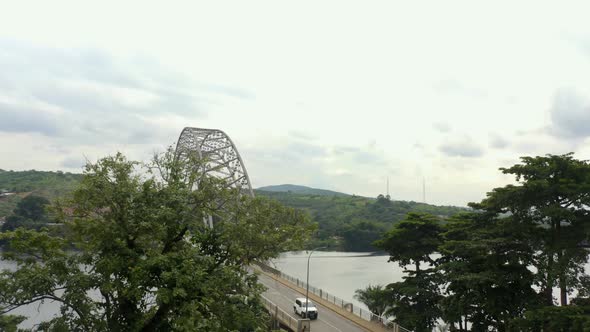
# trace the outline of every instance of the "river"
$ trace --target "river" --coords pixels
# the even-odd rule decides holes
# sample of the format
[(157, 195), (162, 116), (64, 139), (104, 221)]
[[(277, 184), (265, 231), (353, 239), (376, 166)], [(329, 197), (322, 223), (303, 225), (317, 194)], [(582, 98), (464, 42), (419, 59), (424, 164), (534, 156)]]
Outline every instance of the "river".
[[(311, 256), (309, 282), (312, 285), (361, 307), (367, 307), (353, 298), (356, 289), (364, 288), (370, 285), (386, 285), (393, 282), (402, 281), (403, 269), (396, 263), (388, 262), (388, 256), (362, 253), (315, 251)], [(272, 264), (278, 269), (287, 274), (305, 281), (306, 277), (308, 253), (304, 252), (288, 252), (273, 260)], [(59, 304), (46, 301), (44, 305), (33, 304), (17, 309), (11, 313), (30, 317), (19, 326), (22, 328), (29, 328), (42, 321), (48, 320), (59, 313)], [(0, 261), (0, 269), (13, 269), (15, 265), (5, 261)], [(586, 264), (586, 273), (590, 273), (590, 264)], [(553, 296), (557, 298), (559, 294), (556, 288)]]
[[(314, 251), (310, 259), (310, 267), (309, 284), (362, 307), (367, 307), (353, 298), (356, 289), (365, 288), (369, 285), (386, 285), (393, 282), (402, 281), (403, 269), (395, 262), (388, 262), (389, 256), (375, 255), (364, 253), (334, 252)], [(306, 278), (307, 259), (308, 255), (306, 252), (288, 252), (273, 261), (274, 267), (286, 274), (299, 279), (305, 282)], [(554, 298), (559, 299), (559, 290), (554, 288)], [(585, 269), (586, 273), (590, 275), (590, 264), (586, 264)]]
[[(402, 281), (403, 269), (396, 263), (387, 263), (389, 256), (383, 255), (374, 255), (367, 253), (314, 251), (310, 259), (310, 267), (309, 284), (362, 307), (367, 307), (353, 298), (356, 289), (363, 288), (369, 285), (386, 285), (393, 282)], [(274, 267), (286, 274), (304, 281), (306, 280), (307, 262), (308, 254), (304, 252), (288, 252), (273, 260)]]
[[(313, 253), (310, 263), (310, 284), (323, 289), (338, 297), (366, 308), (364, 305), (353, 299), (354, 291), (358, 288), (363, 288), (370, 284), (379, 284), (384, 285), (397, 281), (401, 281), (403, 274), (397, 263), (387, 263), (388, 256), (377, 256), (364, 253), (329, 252), (318, 251)], [(30, 317), (19, 326), (22, 328), (30, 328), (42, 321), (47, 321), (59, 313), (59, 303), (47, 301), (43, 304), (33, 304), (19, 308), (11, 313)], [(274, 260), (274, 265), (285, 273), (305, 281), (306, 276), (307, 256), (306, 252), (291, 252), (282, 254), (279, 258)], [(4, 261), (0, 261), (0, 269), (13, 269), (15, 265)]]

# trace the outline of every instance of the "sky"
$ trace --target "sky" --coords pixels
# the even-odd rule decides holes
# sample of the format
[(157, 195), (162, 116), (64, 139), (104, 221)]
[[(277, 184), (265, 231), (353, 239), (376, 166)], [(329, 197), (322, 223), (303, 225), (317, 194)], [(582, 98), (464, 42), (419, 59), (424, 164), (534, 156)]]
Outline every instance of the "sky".
[(4, 1), (0, 0), (0, 143), (0, 168), (16, 170), (60, 170), (81, 173), (84, 163), (121, 151), (132, 159), (148, 161), (152, 155), (174, 145), (184, 127), (216, 128), (225, 131), (237, 146), (254, 187), (290, 183), (373, 197), (386, 192), (387, 177), (392, 199), (422, 201), (425, 181), (427, 203), (460, 206), (483, 199), (488, 191), (515, 181), (497, 169), (519, 163), (519, 157), (574, 152), (577, 159), (590, 159), (590, 26), (587, 19), (590, 5), (584, 2), (554, 1), (255, 1)]

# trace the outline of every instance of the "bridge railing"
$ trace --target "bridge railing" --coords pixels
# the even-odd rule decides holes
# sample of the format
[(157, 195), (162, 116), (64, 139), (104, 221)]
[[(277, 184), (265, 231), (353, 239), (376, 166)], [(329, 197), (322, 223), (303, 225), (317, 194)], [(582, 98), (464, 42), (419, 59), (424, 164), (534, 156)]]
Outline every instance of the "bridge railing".
[(287, 326), (293, 330), (297, 332), (299, 323), (298, 320), (280, 308), (274, 303), (262, 295), (261, 297), (263, 304), (269, 311), (272, 317), (278, 320), (283, 324)]
[[(368, 310), (359, 307), (350, 302), (331, 294), (320, 288), (318, 288), (310, 284), (309, 287), (309, 291), (323, 299), (344, 309), (365, 320), (381, 324), (386, 329), (395, 332), (411, 332), (410, 330), (406, 329), (392, 321), (389, 321), (385, 318), (377, 315)], [(257, 262), (257, 264), (263, 271), (274, 274), (281, 278), (290, 282), (299, 287), (306, 289), (307, 285), (305, 281), (286, 274), (265, 264)]]

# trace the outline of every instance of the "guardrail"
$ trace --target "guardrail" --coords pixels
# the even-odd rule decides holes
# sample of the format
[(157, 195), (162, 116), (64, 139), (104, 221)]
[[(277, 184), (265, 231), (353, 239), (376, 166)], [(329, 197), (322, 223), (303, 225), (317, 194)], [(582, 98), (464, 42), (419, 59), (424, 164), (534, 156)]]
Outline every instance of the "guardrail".
[[(375, 314), (368, 310), (355, 306), (349, 301), (347, 301), (331, 294), (322, 289), (315, 287), (310, 284), (309, 287), (309, 291), (323, 299), (344, 309), (365, 320), (373, 322), (379, 323), (386, 329), (393, 332), (412, 332), (394, 322), (388, 321), (384, 318)], [(303, 281), (288, 275), (278, 270), (260, 262), (255, 263), (264, 271), (273, 274), (302, 288), (307, 288), (307, 284)]]
[(299, 319), (294, 318), (289, 314), (280, 308), (274, 303), (265, 297), (261, 295), (261, 297), (263, 304), (269, 311), (272, 317), (280, 322), (294, 331), (298, 331), (300, 324)]

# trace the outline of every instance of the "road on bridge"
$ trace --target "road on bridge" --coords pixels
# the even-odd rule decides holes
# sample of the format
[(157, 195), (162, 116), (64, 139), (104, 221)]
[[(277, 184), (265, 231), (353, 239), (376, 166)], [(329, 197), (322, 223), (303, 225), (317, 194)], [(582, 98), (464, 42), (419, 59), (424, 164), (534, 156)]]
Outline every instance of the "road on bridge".
[[(311, 320), (311, 332), (332, 332), (336, 331), (345, 332), (351, 331), (356, 332), (356, 331), (363, 332), (367, 331), (344, 317), (317, 303), (315, 303), (318, 310), (318, 320)], [(265, 297), (276, 304), (285, 311), (292, 314), (293, 317), (300, 318), (293, 313), (293, 307), (296, 297), (305, 297), (305, 294), (301, 294), (260, 272), (259, 277), (259, 282), (263, 284), (267, 289), (264, 293)]]

